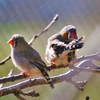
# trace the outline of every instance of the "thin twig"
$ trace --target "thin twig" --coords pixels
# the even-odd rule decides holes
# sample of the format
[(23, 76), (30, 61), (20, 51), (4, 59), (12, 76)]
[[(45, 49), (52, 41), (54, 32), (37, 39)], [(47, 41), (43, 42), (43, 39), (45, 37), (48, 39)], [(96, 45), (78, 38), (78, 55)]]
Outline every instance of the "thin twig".
[(10, 58), (11, 60), (11, 56), (10, 55), (8, 56), (4, 59), (1, 61), (0, 60), (0, 65), (2, 65), (6, 63)]
[(8, 76), (12, 76), (12, 75), (14, 71), (12, 68), (8, 74)]
[[(24, 96), (38, 97), (39, 96), (39, 93), (36, 93), (35, 91), (32, 90), (33, 91), (23, 92), (23, 91), (15, 91), (13, 94), (15, 95), (17, 98), (21, 100), (27, 100), (23, 98), (21, 95), (23, 95)], [(21, 94), (21, 95), (20, 94)]]
[(27, 100), (25, 99), (18, 93), (12, 93), (20, 100)]
[[(50, 24), (39, 33), (33, 36), (32, 39), (28, 42), (31, 46), (33, 42), (36, 38), (37, 38), (48, 30), (58, 19), (58, 14), (56, 14), (52, 21), (49, 23)], [(2, 65), (6, 63), (10, 58), (11, 60), (11, 56), (10, 55), (6, 57), (6, 58), (1, 61), (0, 60), (0, 65)]]
[(76, 63), (81, 61), (84, 60), (89, 59), (90, 60), (94, 59), (92, 60), (100, 61), (100, 52), (97, 53), (85, 56), (82, 56), (78, 58), (75, 62)]
[[(7, 77), (10, 77), (13, 73), (13, 69), (11, 69), (10, 72), (9, 72)], [(1, 83), (0, 86), (1, 89), (3, 87), (5, 83)]]
[(36, 92), (32, 90), (32, 91), (25, 92), (21, 91), (19, 91), (19, 94), (26, 96), (37, 97), (39, 96), (39, 93), (36, 93)]
[(48, 31), (48, 30), (58, 19), (58, 15), (57, 13), (51, 22), (50, 22), (48, 26), (39, 33), (34, 36), (33, 37), (28, 43), (31, 45), (32, 45), (33, 41), (38, 37), (47, 31)]

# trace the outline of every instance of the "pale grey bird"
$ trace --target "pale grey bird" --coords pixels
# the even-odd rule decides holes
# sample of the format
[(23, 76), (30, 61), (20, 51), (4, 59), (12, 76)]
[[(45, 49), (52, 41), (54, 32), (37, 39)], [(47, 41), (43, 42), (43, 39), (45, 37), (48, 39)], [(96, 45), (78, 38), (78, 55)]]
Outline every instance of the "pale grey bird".
[(22, 35), (18, 34), (14, 34), (11, 38), (7, 43), (10, 44), (11, 50), (11, 56), (13, 63), (16, 67), (22, 71), (22, 74), (27, 75), (31, 77), (41, 77), (45, 79), (48, 83), (49, 85), (50, 83), (51, 88), (54, 88), (54, 86), (51, 79), (50, 78), (47, 72), (48, 71), (47, 66), (41, 58), (38, 52), (34, 49), (27, 43)]

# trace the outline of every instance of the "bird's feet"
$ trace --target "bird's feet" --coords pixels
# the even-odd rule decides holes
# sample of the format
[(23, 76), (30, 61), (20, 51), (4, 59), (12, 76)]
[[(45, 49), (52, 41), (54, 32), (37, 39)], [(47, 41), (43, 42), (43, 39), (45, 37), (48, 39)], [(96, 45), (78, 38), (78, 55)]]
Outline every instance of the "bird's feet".
[(26, 78), (30, 76), (26, 73), (28, 72), (23, 72), (25, 71), (21, 72), (21, 74)]
[(50, 64), (51, 67), (55, 66), (55, 64), (56, 63), (52, 62)]
[[(55, 62), (53, 60), (51, 63), (50, 61), (50, 66), (53, 67), (55, 66)], [(50, 70), (53, 72), (54, 72), (54, 69)]]
[(51, 59), (50, 61), (50, 65), (51, 67), (55, 66), (55, 59)]

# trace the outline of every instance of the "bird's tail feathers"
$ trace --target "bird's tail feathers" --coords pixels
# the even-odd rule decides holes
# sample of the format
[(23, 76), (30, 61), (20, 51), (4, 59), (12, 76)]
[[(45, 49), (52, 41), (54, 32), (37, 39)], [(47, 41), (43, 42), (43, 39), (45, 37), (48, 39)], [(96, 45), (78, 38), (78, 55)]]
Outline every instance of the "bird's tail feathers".
[(45, 70), (41, 70), (41, 72), (45, 79), (53, 90), (54, 87), (54, 84), (53, 84), (51, 79)]

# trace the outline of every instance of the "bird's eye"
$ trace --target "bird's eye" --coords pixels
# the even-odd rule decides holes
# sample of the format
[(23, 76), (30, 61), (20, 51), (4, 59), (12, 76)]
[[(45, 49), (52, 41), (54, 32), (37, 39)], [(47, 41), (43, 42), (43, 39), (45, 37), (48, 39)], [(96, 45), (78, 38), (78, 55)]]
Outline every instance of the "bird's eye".
[(18, 46), (17, 45), (17, 41), (14, 42), (14, 47)]

